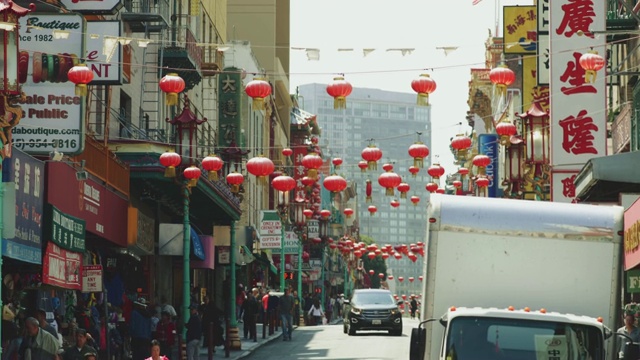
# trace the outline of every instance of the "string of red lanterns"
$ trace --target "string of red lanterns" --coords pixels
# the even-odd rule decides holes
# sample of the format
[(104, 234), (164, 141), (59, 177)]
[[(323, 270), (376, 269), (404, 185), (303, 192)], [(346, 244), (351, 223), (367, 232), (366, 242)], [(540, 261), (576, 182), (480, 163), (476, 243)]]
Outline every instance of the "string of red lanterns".
[(497, 67), (491, 70), (489, 74), (490, 81), (495, 85), (498, 92), (501, 96), (506, 96), (507, 88), (509, 86), (515, 81), (515, 73), (504, 64), (502, 64)]

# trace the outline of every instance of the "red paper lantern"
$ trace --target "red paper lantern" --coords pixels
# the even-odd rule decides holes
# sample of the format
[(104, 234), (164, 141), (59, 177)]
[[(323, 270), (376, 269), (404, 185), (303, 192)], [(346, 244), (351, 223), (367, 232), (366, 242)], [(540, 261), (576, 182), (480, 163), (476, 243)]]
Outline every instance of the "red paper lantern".
[(287, 192), (293, 190), (296, 186), (297, 185), (296, 181), (292, 177), (285, 175), (281, 175), (274, 178), (271, 183), (272, 186), (275, 190), (283, 192)]
[(384, 273), (379, 273), (378, 275), (380, 279), (384, 279), (385, 275)]
[(436, 82), (432, 79), (431, 79), (429, 74), (420, 74), (419, 78), (415, 79), (411, 82), (411, 86), (413, 90), (417, 93), (417, 105), (424, 106), (429, 106), (429, 94), (433, 93), (436, 89)]
[(353, 216), (354, 210), (350, 208), (345, 208), (343, 211), (344, 215), (345, 213), (346, 218), (351, 218), (352, 214)]
[(242, 184), (244, 180), (244, 176), (241, 174), (237, 172), (232, 172), (227, 175), (226, 178), (227, 183), (231, 185), (232, 187), (231, 191), (234, 193), (238, 193), (239, 191), (240, 185)]
[(475, 182), (477, 186), (481, 189), (487, 188), (489, 186), (490, 182), (488, 178), (483, 176), (481, 176), (477, 178)]
[(344, 80), (344, 77), (335, 77), (332, 83), (327, 86), (326, 90), (328, 94), (334, 98), (334, 109), (342, 109), (346, 108), (346, 97), (350, 95), (352, 91), (352, 85), (348, 82)]
[(260, 77), (253, 77), (255, 78), (246, 85), (245, 92), (253, 99), (252, 103), (253, 109), (264, 110), (265, 99), (270, 95), (272, 91), (271, 86), (264, 78)]
[(367, 179), (366, 182), (365, 190), (366, 198), (366, 203), (368, 203), (372, 202), (372, 184), (371, 180)]
[(314, 184), (316, 180), (306, 176), (301, 179), (301, 183), (306, 187), (309, 188)]
[(462, 176), (463, 176), (463, 177), (469, 173), (469, 169), (462, 167), (458, 169), (458, 173)]
[(313, 210), (309, 209), (305, 209), (304, 211), (303, 209), (303, 215), (308, 219), (310, 219), (313, 215), (314, 214)]
[(342, 177), (338, 175), (333, 175), (326, 177), (323, 182), (324, 188), (333, 193), (335, 193), (343, 191), (347, 186), (347, 181)]
[(372, 268), (370, 271), (369, 269), (369, 275), (373, 276), (375, 272)]
[(288, 157), (292, 155), (293, 154), (293, 150), (289, 148), (284, 148), (282, 151), (282, 155), (286, 157)]
[(427, 188), (425, 189), (431, 193), (434, 193), (438, 188), (438, 184), (431, 182), (432, 183), (428, 183), (425, 188)]
[(375, 258), (376, 256), (375, 252), (369, 252), (368, 255), (369, 259), (371, 259), (371, 260)]
[[(399, 276), (398, 279), (399, 282), (403, 282), (404, 278), (405, 277)], [(405, 296), (406, 295), (403, 295), (403, 299)]]
[(162, 166), (166, 167), (164, 175), (166, 177), (176, 177), (175, 168), (181, 164), (181, 159), (180, 155), (170, 150), (171, 151), (167, 151), (160, 156), (159, 160)]
[(441, 194), (445, 194), (445, 189), (441, 188), (438, 188), (436, 191), (436, 193)]
[(183, 171), (183, 175), (188, 181), (187, 187), (195, 187), (197, 184), (197, 182), (201, 175), (201, 171), (198, 167), (194, 166), (190, 166)]
[(307, 170), (307, 176), (313, 179), (317, 179), (318, 169), (323, 165), (323, 161), (321, 157), (317, 154), (312, 152), (304, 156), (302, 160), (302, 164)]
[(372, 205), (368, 207), (368, 211), (369, 211), (371, 216), (375, 215), (375, 214), (377, 211), (377, 207), (373, 205)]
[(410, 201), (415, 205), (413, 206), (417, 206), (420, 200), (421, 199), (417, 196), (411, 196)]
[(397, 187), (397, 188), (401, 195), (401, 198), (407, 198), (407, 192), (410, 191), (410, 185), (407, 183), (400, 183)]
[(394, 276), (393, 275), (389, 275), (387, 278), (389, 279), (387, 280), (393, 280), (394, 278)]
[(247, 171), (258, 178), (258, 181), (263, 184), (266, 184), (268, 176), (274, 171), (275, 167), (272, 161), (264, 156), (260, 155), (251, 159), (247, 161), (246, 167)]
[(394, 200), (391, 201), (390, 204), (393, 208), (398, 208), (400, 206), (400, 202), (399, 201), (394, 199)]
[(329, 210), (324, 209), (320, 211), (320, 214), (323, 219), (328, 219), (331, 215), (331, 211)]
[(458, 180), (454, 180), (452, 183), (455, 188), (461, 188), (462, 186), (462, 181)]
[(502, 96), (506, 96), (507, 87), (512, 84), (515, 80), (515, 73), (504, 64), (502, 64), (495, 68), (490, 71), (489, 77), (491, 82), (496, 85), (497, 89)]
[(75, 95), (82, 96), (87, 96), (87, 84), (93, 80), (94, 76), (93, 70), (92, 70), (85, 64), (77, 64), (70, 69), (67, 74), (68, 80), (75, 84)]
[(459, 134), (451, 140), (451, 147), (457, 151), (458, 158), (463, 161), (466, 157), (468, 149), (472, 146), (472, 140), (467, 136), (463, 134)]
[(397, 186), (402, 182), (402, 178), (397, 174), (391, 171), (389, 171), (382, 174), (378, 177), (378, 182), (381, 186), (385, 188), (386, 190), (385, 194), (388, 196), (394, 196), (395, 191), (394, 191)]
[(409, 171), (415, 179), (415, 177), (416, 177), (420, 170), (421, 169), (415, 166), (411, 166), (409, 167)]
[(377, 161), (381, 159), (383, 154), (381, 150), (374, 145), (369, 145), (368, 147), (362, 150), (361, 155), (364, 160), (367, 161), (368, 169), (371, 170), (377, 170)]
[(474, 166), (478, 167), (478, 174), (482, 175), (485, 174), (485, 169), (490, 163), (491, 165), (491, 158), (490, 158), (486, 155), (479, 154), (474, 157), (472, 162)]
[(332, 160), (332, 164), (333, 164), (335, 169), (339, 169), (343, 162), (344, 161), (340, 158), (333, 158)]
[(427, 171), (427, 172), (432, 178), (436, 180), (440, 178), (440, 176), (444, 175), (444, 168), (437, 163), (432, 165), (431, 165)]
[(429, 149), (424, 143), (420, 142), (416, 142), (409, 147), (408, 152), (410, 156), (414, 158), (414, 166), (418, 168), (423, 168), (423, 159), (429, 155)]
[(598, 55), (598, 51), (592, 50), (580, 56), (579, 62), (581, 66), (585, 71), (585, 83), (594, 83), (596, 79), (596, 72), (602, 69), (605, 64), (605, 60), (602, 56)]
[(162, 78), (159, 83), (159, 87), (165, 94), (165, 104), (171, 106), (178, 105), (178, 94), (182, 92), (185, 89), (186, 85), (183, 79), (175, 73), (169, 73)]
[(360, 168), (362, 173), (366, 172), (368, 166), (367, 162), (363, 160), (358, 163), (358, 167)]
[(423, 276), (422, 275), (418, 277), (419, 281), (423, 281)]
[(414, 281), (414, 277), (410, 277), (408, 278), (409, 282), (413, 283), (412, 282)]
[(224, 164), (222, 160), (217, 156), (213, 155), (209, 155), (202, 160), (202, 166), (208, 173), (208, 179), (211, 181), (218, 181), (218, 171), (221, 170)]
[(318, 237), (314, 237), (312, 240), (313, 243), (316, 244), (320, 244), (322, 241), (322, 239)]
[(402, 258), (402, 254), (400, 252), (396, 252), (395, 251), (394, 256), (397, 260), (400, 260)]
[(506, 146), (510, 146), (510, 140), (511, 136), (513, 136), (517, 133), (517, 129), (515, 125), (509, 120), (506, 119), (499, 122), (496, 126), (496, 132), (500, 137), (500, 141), (501, 145)]
[(385, 172), (392, 171), (394, 168), (393, 164), (388, 163), (384, 163), (386, 164), (383, 164), (382, 168)]
[(354, 255), (356, 258), (360, 258), (362, 255), (362, 251), (358, 250), (356, 250), (354, 251)]
[(388, 259), (389, 255), (388, 253), (382, 253), (381, 256), (384, 260)]
[(333, 243), (329, 244), (330, 249), (334, 250), (335, 249), (337, 248), (337, 245)]

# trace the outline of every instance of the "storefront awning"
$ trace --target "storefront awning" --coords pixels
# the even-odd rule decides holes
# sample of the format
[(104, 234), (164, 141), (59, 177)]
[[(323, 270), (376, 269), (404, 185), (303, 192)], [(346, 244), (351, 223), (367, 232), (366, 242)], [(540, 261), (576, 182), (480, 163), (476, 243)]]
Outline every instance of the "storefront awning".
[(255, 260), (259, 263), (264, 266), (269, 266), (269, 268), (273, 273), (277, 275), (278, 274), (278, 270), (273, 263), (266, 255), (266, 254), (262, 252), (262, 253), (258, 254), (254, 254)]
[(575, 186), (575, 193), (580, 202), (618, 202), (620, 193), (640, 192), (640, 167), (634, 166), (640, 162), (640, 152), (636, 151), (595, 158), (590, 159), (577, 175), (574, 182)]

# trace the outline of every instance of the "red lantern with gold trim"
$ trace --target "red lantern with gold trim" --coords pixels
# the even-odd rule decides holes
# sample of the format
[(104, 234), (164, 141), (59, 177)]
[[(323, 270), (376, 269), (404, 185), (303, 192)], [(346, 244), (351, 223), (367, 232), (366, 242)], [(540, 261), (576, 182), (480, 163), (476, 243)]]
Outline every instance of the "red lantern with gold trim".
[(253, 99), (252, 103), (253, 109), (263, 110), (266, 108), (264, 107), (265, 99), (272, 93), (271, 85), (262, 77), (254, 77), (254, 79), (247, 84), (245, 88), (245, 92)]
[(333, 193), (335, 193), (343, 191), (347, 186), (347, 182), (342, 176), (336, 175), (332, 175), (327, 177), (323, 180), (323, 186), (329, 191)]
[(435, 91), (437, 86), (435, 80), (431, 79), (429, 74), (421, 74), (418, 78), (413, 80), (411, 84), (412, 89), (417, 93), (417, 105), (424, 106), (429, 106), (429, 95)]
[(180, 155), (170, 150), (162, 154), (159, 159), (160, 163), (166, 168), (164, 175), (166, 177), (175, 177), (176, 175), (175, 168), (181, 164), (181, 159)]
[(352, 90), (352, 85), (344, 79), (345, 78), (340, 76), (334, 78), (331, 84), (327, 85), (326, 90), (328, 94), (334, 98), (334, 109), (346, 109), (346, 98), (351, 94)]
[(240, 186), (243, 182), (245, 177), (241, 174), (237, 172), (232, 172), (227, 175), (226, 178), (227, 183), (231, 185), (232, 187), (231, 189), (232, 193), (238, 193), (240, 188)]
[(378, 184), (386, 189), (385, 195), (389, 196), (394, 196), (395, 192), (395, 188), (402, 182), (402, 178), (397, 174), (391, 171), (389, 171), (382, 174), (378, 177)]
[(502, 64), (497, 67), (491, 70), (489, 74), (490, 80), (496, 87), (501, 96), (506, 96), (507, 87), (511, 85), (515, 80), (515, 73), (504, 64)]
[(275, 177), (271, 182), (272, 187), (276, 190), (282, 192), (287, 192), (293, 190), (296, 186), (296, 181), (292, 177), (285, 175), (282, 175)]
[(414, 204), (412, 205), (417, 206), (420, 201), (420, 198), (417, 196), (411, 196), (410, 201)]
[(75, 95), (82, 96), (87, 96), (87, 84), (93, 80), (94, 76), (93, 70), (89, 68), (86, 64), (77, 64), (69, 70), (67, 74), (68, 80), (75, 84)]
[(370, 205), (367, 209), (371, 216), (375, 215), (375, 214), (377, 211), (377, 207), (373, 205)]
[(354, 213), (354, 210), (350, 208), (345, 208), (343, 211), (344, 215), (345, 213), (346, 218), (351, 218)]
[(188, 181), (187, 187), (195, 187), (197, 184), (197, 182), (201, 175), (201, 171), (198, 167), (194, 166), (190, 166), (183, 171), (183, 175)]
[(218, 171), (221, 170), (224, 164), (223, 160), (217, 156), (213, 155), (209, 155), (202, 160), (202, 168), (208, 172), (208, 179), (211, 181), (218, 181)]
[(427, 188), (425, 189), (431, 193), (435, 193), (438, 188), (438, 184), (431, 182), (432, 183), (428, 183), (425, 188)]
[(595, 50), (591, 50), (580, 57), (579, 62), (581, 66), (585, 71), (585, 83), (594, 83), (596, 79), (597, 72), (603, 68), (605, 64), (605, 59), (601, 56)]
[(400, 206), (400, 202), (396, 199), (395, 199), (391, 201), (390, 204), (393, 208), (398, 208)]
[(445, 173), (445, 169), (437, 163), (436, 163), (429, 167), (427, 171), (430, 176), (434, 179), (436, 180), (440, 178)]
[(400, 197), (404, 199), (407, 198), (407, 192), (410, 191), (410, 185), (407, 183), (400, 183), (397, 187), (397, 188), (400, 193)]
[(457, 151), (457, 155), (459, 160), (464, 160), (466, 157), (468, 149), (472, 146), (472, 142), (470, 138), (463, 134), (459, 134), (451, 140), (451, 147)]
[(332, 165), (333, 163), (334, 167), (336, 170), (339, 169), (343, 162), (344, 161), (340, 158), (333, 158), (332, 161)]
[(293, 154), (293, 150), (289, 148), (285, 148), (283, 149), (282, 150), (282, 155), (286, 157), (288, 157), (292, 155)]
[(416, 177), (420, 170), (421, 169), (415, 166), (410, 166), (409, 169), (409, 171), (414, 178)]
[(186, 85), (185, 82), (178, 74), (174, 73), (169, 73), (162, 78), (159, 83), (159, 87), (165, 94), (165, 104), (170, 106), (174, 106), (178, 104), (178, 94), (185, 90)]
[(491, 165), (491, 159), (487, 155), (479, 154), (474, 157), (472, 162), (474, 166), (478, 167), (478, 174), (480, 175), (484, 175), (485, 173), (485, 169), (490, 163)]
[(323, 165), (323, 161), (321, 157), (317, 154), (315, 152), (311, 152), (304, 156), (302, 160), (302, 164), (307, 170), (307, 176), (312, 179), (317, 179), (318, 173), (318, 169)]
[(366, 172), (368, 165), (366, 161), (363, 160), (358, 163), (358, 167), (360, 168), (362, 173)]
[(261, 155), (249, 160), (246, 165), (246, 168), (248, 172), (257, 177), (258, 181), (262, 184), (266, 184), (269, 175), (275, 170), (275, 166), (271, 160)]
[(365, 190), (366, 198), (366, 203), (368, 203), (372, 202), (372, 184), (371, 180), (367, 179), (366, 182)]
[(511, 137), (517, 133), (517, 128), (510, 120), (506, 119), (499, 122), (496, 126), (496, 132), (500, 137), (500, 144), (504, 146), (509, 146)]
[(371, 170), (377, 170), (377, 162), (382, 158), (383, 154), (381, 150), (374, 145), (369, 145), (368, 147), (362, 150), (361, 155), (364, 160), (367, 161), (368, 169)]
[(416, 142), (409, 147), (408, 152), (410, 156), (414, 158), (414, 166), (418, 168), (423, 168), (423, 159), (429, 155), (429, 149), (424, 143), (420, 142)]

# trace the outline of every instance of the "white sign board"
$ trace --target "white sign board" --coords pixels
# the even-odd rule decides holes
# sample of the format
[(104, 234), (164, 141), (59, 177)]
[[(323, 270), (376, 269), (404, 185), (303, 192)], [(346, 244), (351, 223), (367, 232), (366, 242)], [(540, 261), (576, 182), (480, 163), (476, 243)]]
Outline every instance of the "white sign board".
[(537, 77), (538, 85), (549, 85), (550, 69), (550, 53), (549, 34), (547, 33), (542, 34), (538, 33), (537, 60)]
[[(19, 71), (27, 76), (20, 75), (22, 90), (26, 96), (25, 100), (20, 102), (24, 115), (19, 125), (12, 130), (14, 146), (30, 154), (47, 155), (55, 150), (70, 155), (80, 154), (84, 148), (84, 99), (75, 94), (75, 84), (67, 80), (67, 73), (71, 68), (79, 63), (84, 54), (85, 22), (81, 14), (59, 14), (51, 15), (35, 14), (20, 18), (20, 40)], [(69, 35), (67, 39), (55, 39), (52, 30), (66, 30)]]
[(93, 70), (94, 78), (90, 85), (122, 85), (122, 53), (120, 44), (116, 41), (110, 61), (106, 62), (108, 54), (103, 54), (105, 36), (110, 36), (116, 38), (121, 36), (121, 22), (113, 20), (111, 21), (93, 21), (87, 22), (85, 37), (86, 45), (86, 53), (87, 65)]
[(282, 240), (282, 236), (280, 235), (258, 235), (259, 239), (260, 247), (260, 249), (279, 249), (281, 248)]
[(82, 266), (82, 292), (103, 292), (103, 287), (102, 276), (103, 272), (102, 265), (91, 265), (87, 266)]
[(592, 0), (584, 1), (580, 4), (572, 0), (553, 0), (550, 4), (550, 75), (551, 111), (550, 109), (551, 147), (550, 159), (553, 168), (570, 165), (574, 168), (579, 168), (591, 158), (606, 155), (607, 149), (606, 82), (606, 69), (589, 76), (579, 63), (580, 57), (592, 49), (596, 51), (602, 56), (606, 56), (606, 36), (601, 35), (606, 29), (606, 1)]
[(542, 335), (534, 335), (534, 341), (537, 360), (547, 360), (551, 359), (564, 360), (568, 359), (568, 346), (566, 336)]
[(278, 215), (276, 211), (262, 210), (260, 213), (261, 216), (259, 226), (259, 235), (282, 235), (282, 224)]
[(575, 179), (579, 171), (578, 169), (574, 171), (560, 171), (562, 172), (553, 171), (551, 174), (551, 179), (552, 189), (551, 200), (554, 202), (571, 203), (575, 201), (576, 197)]
[(297, 235), (295, 232), (287, 231), (285, 234), (285, 239), (284, 250), (285, 254), (298, 254), (299, 246), (300, 243)]
[(307, 220), (307, 225), (308, 235), (307, 235), (309, 239), (317, 238), (320, 236), (319, 231), (319, 221), (317, 220)]

